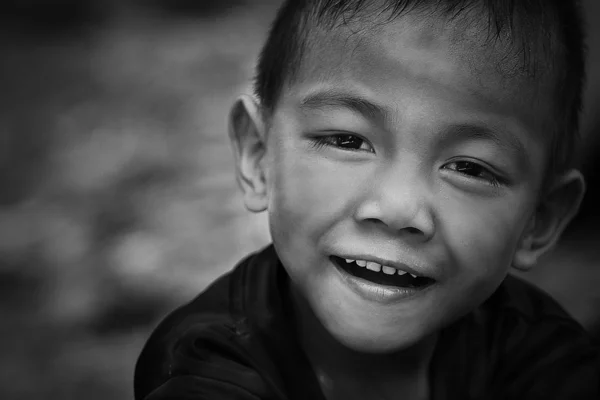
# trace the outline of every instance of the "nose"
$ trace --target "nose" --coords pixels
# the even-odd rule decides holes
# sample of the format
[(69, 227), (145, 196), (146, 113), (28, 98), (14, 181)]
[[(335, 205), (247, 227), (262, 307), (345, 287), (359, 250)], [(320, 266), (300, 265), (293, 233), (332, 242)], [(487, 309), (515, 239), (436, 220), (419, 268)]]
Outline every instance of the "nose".
[(431, 190), (428, 186), (427, 179), (423, 177), (416, 168), (390, 168), (383, 172), (379, 171), (376, 178), (372, 179), (372, 184), (355, 211), (355, 219), (362, 224), (369, 224), (381, 226), (397, 235), (403, 234), (422, 241), (426, 241), (433, 237), (435, 230), (434, 216), (431, 204)]

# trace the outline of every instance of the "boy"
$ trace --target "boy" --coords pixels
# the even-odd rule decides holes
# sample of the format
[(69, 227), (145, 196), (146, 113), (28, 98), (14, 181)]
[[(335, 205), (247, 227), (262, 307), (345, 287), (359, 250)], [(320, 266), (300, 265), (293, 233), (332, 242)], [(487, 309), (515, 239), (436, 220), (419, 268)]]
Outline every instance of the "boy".
[(273, 245), (248, 257), (194, 300), (168, 316), (151, 336), (136, 365), (135, 385), (136, 399), (570, 399), (598, 399), (598, 353), (582, 329), (546, 294), (507, 274), (511, 267), (526, 271), (551, 248), (579, 207), (584, 191), (584, 179), (572, 166), (571, 156), (580, 106), (583, 75), (583, 40), (578, 8), (573, 1), (304, 0), (284, 2), (260, 58), (256, 86), (258, 100), (244, 95), (233, 107), (229, 127), (246, 208), (254, 212), (267, 211)]

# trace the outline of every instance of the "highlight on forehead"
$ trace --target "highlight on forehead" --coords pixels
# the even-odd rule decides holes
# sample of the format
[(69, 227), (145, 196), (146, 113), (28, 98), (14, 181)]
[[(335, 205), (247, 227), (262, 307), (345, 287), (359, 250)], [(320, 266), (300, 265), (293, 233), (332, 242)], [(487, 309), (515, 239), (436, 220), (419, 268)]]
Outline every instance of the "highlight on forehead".
[[(548, 74), (561, 55), (555, 32), (556, 18), (548, 12), (543, 12), (544, 0), (363, 0), (318, 0), (319, 6), (313, 8), (313, 13), (306, 27), (322, 27), (328, 30), (350, 25), (359, 33), (368, 32), (370, 28), (395, 21), (407, 14), (416, 13), (425, 20), (442, 19), (449, 24), (453, 24), (461, 31), (475, 33), (482, 46), (492, 47), (498, 52), (502, 62), (498, 63), (499, 72), (511, 75), (522, 75), (532, 78), (538, 78), (541, 73)], [(308, 31), (306, 37), (304, 49), (314, 47)]]
[[(391, 22), (411, 12), (418, 17), (432, 18), (481, 32), (482, 43), (488, 43), (487, 49), (495, 53), (491, 61), (502, 75), (525, 78), (539, 90), (541, 84), (550, 88), (550, 95), (536, 96), (554, 105), (555, 111), (552, 116), (553, 154), (550, 169), (561, 170), (572, 163), (575, 143), (579, 129), (579, 116), (582, 106), (582, 95), (585, 78), (585, 35), (580, 0), (285, 0), (280, 8), (258, 60), (254, 88), (265, 117), (269, 119), (276, 108), (282, 93), (296, 78), (309, 51), (319, 51), (319, 30), (323, 34), (334, 33), (336, 27), (351, 27), (356, 32), (368, 33), (369, 28)], [(490, 54), (483, 52), (480, 59)]]

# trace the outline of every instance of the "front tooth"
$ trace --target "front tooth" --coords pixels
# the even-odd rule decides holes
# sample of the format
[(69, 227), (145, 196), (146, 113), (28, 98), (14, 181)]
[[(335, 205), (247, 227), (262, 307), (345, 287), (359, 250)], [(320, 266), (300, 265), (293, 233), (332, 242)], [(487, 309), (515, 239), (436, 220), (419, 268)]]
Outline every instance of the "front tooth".
[(413, 274), (409, 274), (413, 277), (411, 278), (417, 278), (417, 276)]
[(398, 270), (398, 275), (402, 276), (406, 274), (407, 274), (407, 272), (400, 270)]
[(346, 259), (344, 260), (348, 263), (351, 263), (355, 261), (350, 259)]
[(360, 266), (361, 267), (365, 267), (367, 263), (366, 261), (362, 260), (356, 260), (356, 264)]
[(396, 271), (395, 268), (390, 267), (386, 266), (382, 266), (382, 269), (385, 274), (394, 275)]
[(373, 262), (367, 262), (366, 265), (367, 269), (377, 272), (379, 272), (381, 269), (381, 265), (377, 263)]

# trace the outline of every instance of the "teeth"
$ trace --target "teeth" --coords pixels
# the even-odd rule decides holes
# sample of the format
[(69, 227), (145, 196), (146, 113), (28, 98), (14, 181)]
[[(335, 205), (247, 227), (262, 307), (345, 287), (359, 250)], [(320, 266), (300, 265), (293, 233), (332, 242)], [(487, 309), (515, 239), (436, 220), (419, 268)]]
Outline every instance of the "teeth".
[(395, 274), (396, 271), (395, 268), (390, 267), (386, 266), (382, 266), (382, 271), (386, 274), (392, 275)]
[(409, 274), (413, 278), (417, 278), (417, 276), (413, 274), (401, 270), (397, 270), (393, 267), (383, 266), (377, 263), (369, 261), (361, 260), (345, 259), (346, 263), (356, 263), (360, 267), (365, 267), (370, 270), (376, 272), (382, 272), (388, 275), (393, 275), (397, 272), (398, 275), (403, 276)]
[(398, 270), (398, 275), (402, 275), (401, 276), (408, 274), (413, 278), (417, 278), (417, 276), (413, 274), (405, 272), (406, 271)]
[(373, 262), (366, 262), (366, 265), (367, 269), (377, 272), (379, 272), (381, 269), (381, 265), (377, 263)]

